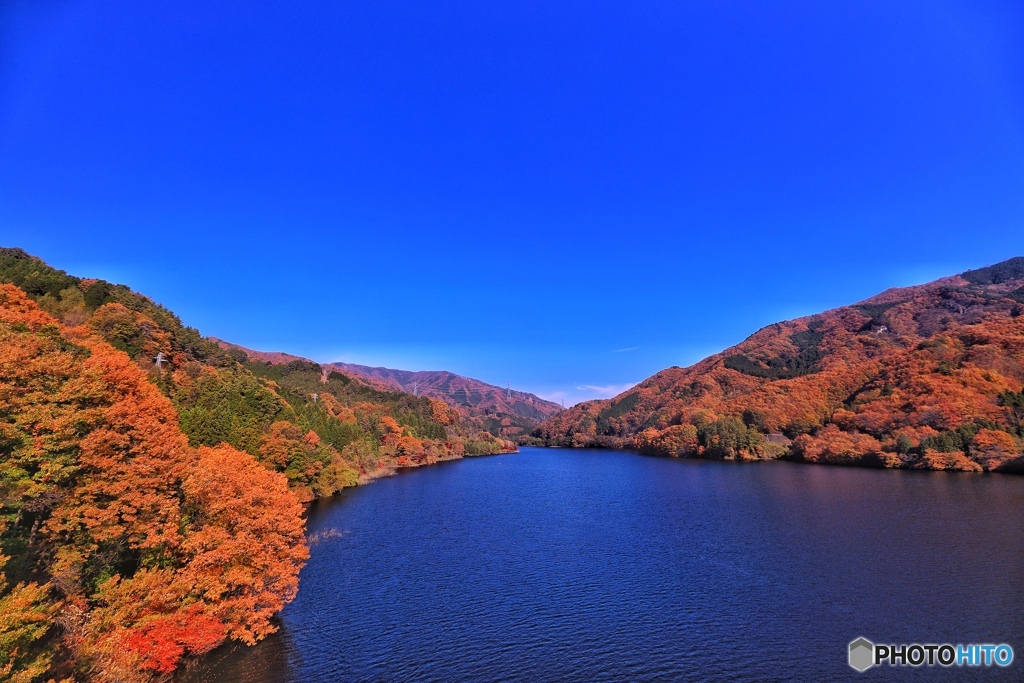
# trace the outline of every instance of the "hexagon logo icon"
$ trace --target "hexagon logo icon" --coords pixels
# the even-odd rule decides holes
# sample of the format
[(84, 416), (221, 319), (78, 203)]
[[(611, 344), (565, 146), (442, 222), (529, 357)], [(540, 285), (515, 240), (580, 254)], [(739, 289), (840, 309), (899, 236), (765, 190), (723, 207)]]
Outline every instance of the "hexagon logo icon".
[(873, 653), (874, 647), (873, 643), (862, 637), (860, 637), (849, 643), (849, 649), (848, 662), (850, 666), (859, 672), (867, 671), (873, 664)]

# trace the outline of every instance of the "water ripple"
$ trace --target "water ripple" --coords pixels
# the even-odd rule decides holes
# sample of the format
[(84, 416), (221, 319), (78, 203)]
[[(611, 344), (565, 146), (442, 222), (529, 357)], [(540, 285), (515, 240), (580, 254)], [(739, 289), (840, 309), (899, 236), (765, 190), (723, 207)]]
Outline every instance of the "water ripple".
[[(403, 474), (315, 505), (309, 515), (309, 533), (316, 539), (297, 599), (281, 615), (281, 631), (254, 648), (223, 648), (181, 678), (189, 683), (495, 682), (826, 681), (851, 679), (844, 657), (847, 642), (860, 634), (880, 642), (935, 641), (1009, 642), (1024, 655), (1024, 478), (813, 467), (784, 463), (750, 465), (662, 460), (623, 453), (526, 449), (521, 454), (456, 462)], [(925, 668), (898, 670), (901, 679), (945, 680), (966, 672)], [(986, 679), (1019, 679), (1017, 663), (1009, 671), (985, 670)], [(873, 669), (856, 680), (881, 680), (893, 672)]]

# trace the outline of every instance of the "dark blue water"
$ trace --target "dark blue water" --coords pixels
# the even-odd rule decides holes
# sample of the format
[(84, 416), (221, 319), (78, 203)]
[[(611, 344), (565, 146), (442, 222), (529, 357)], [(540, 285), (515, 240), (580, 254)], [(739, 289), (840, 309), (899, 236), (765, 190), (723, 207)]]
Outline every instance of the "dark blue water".
[[(1024, 681), (1024, 477), (889, 471), (781, 463), (743, 464), (659, 459), (606, 451), (524, 449), (520, 454), (465, 460), (412, 471), (343, 494), (310, 509), (309, 533), (320, 538), (302, 575), (299, 596), (281, 615), (281, 631), (256, 647), (221, 649), (186, 679), (227, 683), (381, 681), (583, 681), (797, 681), (983, 678)], [(1008, 669), (875, 668), (859, 675), (846, 665), (847, 643), (859, 635), (876, 642), (1008, 642), (1018, 657)]]

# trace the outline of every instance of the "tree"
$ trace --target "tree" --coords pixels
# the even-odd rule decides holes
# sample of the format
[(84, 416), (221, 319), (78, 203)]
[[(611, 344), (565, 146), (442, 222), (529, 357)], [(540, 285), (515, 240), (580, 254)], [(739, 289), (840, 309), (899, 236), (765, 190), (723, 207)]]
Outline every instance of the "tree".
[(746, 425), (740, 418), (732, 417), (726, 417), (712, 422), (703, 424), (696, 428), (698, 441), (708, 455), (715, 457), (734, 458), (744, 454), (753, 455), (756, 449), (764, 443), (764, 437), (755, 429)]
[(697, 454), (699, 445), (697, 426), (687, 425), (674, 425), (660, 431), (652, 429), (644, 431), (637, 437), (636, 442), (639, 450), (644, 453), (672, 457), (689, 457)]
[(980, 429), (971, 441), (970, 448), (970, 457), (987, 470), (995, 469), (1004, 463), (1020, 454), (1020, 450), (1015, 438), (1006, 432), (989, 429)]
[[(145, 681), (173, 670), (183, 656), (203, 653), (229, 637), (251, 643), (274, 630), (269, 618), (296, 594), (298, 572), (308, 555), (303, 536), (302, 512), (284, 477), (261, 466), (251, 456), (227, 446), (194, 450), (181, 432), (174, 407), (132, 360), (84, 327), (63, 330), (18, 289), (0, 285), (0, 519), (12, 521), (2, 537), (5, 575), (0, 577), (0, 670), (9, 680), (28, 681), (43, 676), (55, 651), (72, 654), (78, 668), (97, 681)], [(308, 434), (299, 442), (308, 449), (322, 448), (317, 438)], [(58, 604), (63, 631), (51, 637)], [(31, 574), (45, 581), (9, 581), (10, 577)]]
[(188, 474), (183, 484), (185, 511), (191, 521), (182, 549), (189, 558), (183, 574), (226, 626), (229, 637), (251, 644), (277, 629), (269, 621), (297, 593), (298, 573), (308, 556), (303, 533), (302, 507), (289, 490), (286, 478), (263, 467), (249, 455), (228, 446), (199, 448), (199, 462)]
[(1001, 394), (999, 398), (1000, 404), (1006, 408), (1010, 425), (1014, 428), (1018, 435), (1024, 437), (1024, 391), (1019, 392), (1007, 391)]
[[(49, 585), (40, 585), (35, 582), (21, 583), (10, 588), (2, 571), (9, 557), (0, 554), (0, 676), (12, 683), (29, 683), (40, 678), (47, 672), (52, 657), (41, 644), (53, 626), (52, 619), (56, 609), (49, 596)], [(0, 533), (4, 529), (0, 522)]]
[(123, 570), (124, 561), (139, 561), (143, 566), (160, 564), (170, 557), (180, 542), (179, 488), (184, 475), (196, 459), (177, 423), (177, 417), (169, 401), (148, 381), (126, 355), (90, 338), (80, 340), (92, 353), (81, 362), (82, 373), (101, 380), (104, 405), (98, 425), (81, 438), (78, 445), (77, 470), (73, 486), (42, 527), (56, 549), (53, 572), (67, 581), (97, 582)]

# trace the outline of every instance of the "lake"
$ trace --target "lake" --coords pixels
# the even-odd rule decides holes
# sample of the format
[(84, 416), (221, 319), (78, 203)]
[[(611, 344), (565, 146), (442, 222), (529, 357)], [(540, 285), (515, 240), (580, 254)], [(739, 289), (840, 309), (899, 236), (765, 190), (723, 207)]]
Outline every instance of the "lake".
[[(518, 454), (468, 459), (405, 472), (314, 504), (309, 511), (310, 561), (302, 572), (299, 596), (280, 614), (281, 631), (253, 648), (223, 647), (182, 678), (189, 682), (241, 683), (555, 681), (711, 681), (946, 680), (981, 674), (989, 680), (1022, 680), (1024, 670), (1024, 477), (813, 466), (785, 462), (741, 463), (662, 459), (615, 451), (523, 448)], [(1017, 658), (1007, 669), (875, 668), (859, 675), (846, 665), (848, 642), (861, 635), (877, 643), (1009, 643)]]

